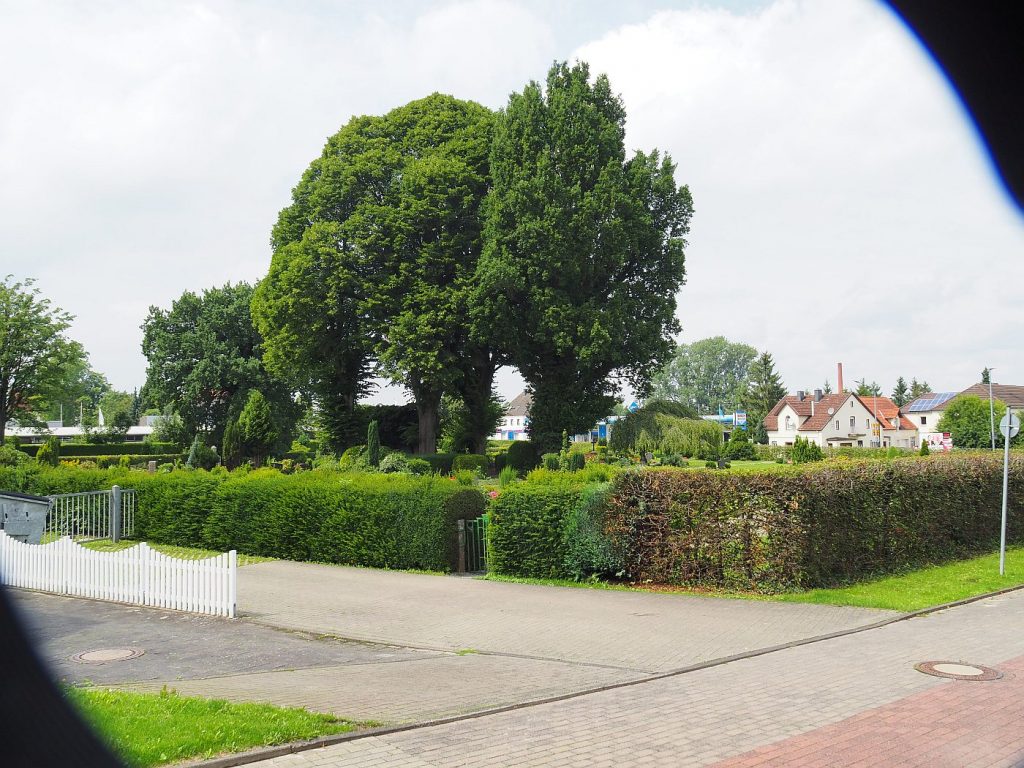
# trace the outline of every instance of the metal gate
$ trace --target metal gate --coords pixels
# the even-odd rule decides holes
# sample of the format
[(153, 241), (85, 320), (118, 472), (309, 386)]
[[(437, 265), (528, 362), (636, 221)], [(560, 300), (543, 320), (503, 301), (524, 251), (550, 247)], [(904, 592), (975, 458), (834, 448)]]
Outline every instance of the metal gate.
[(487, 514), (472, 520), (458, 520), (460, 555), (459, 572), (479, 573), (487, 571), (487, 532), (489, 521)]
[(50, 503), (45, 532), (51, 539), (66, 536), (74, 538), (103, 539), (108, 538), (118, 542), (122, 537), (131, 538), (134, 532), (134, 515), (136, 507), (136, 490), (114, 486), (108, 491), (98, 491), (53, 495), (49, 496)]

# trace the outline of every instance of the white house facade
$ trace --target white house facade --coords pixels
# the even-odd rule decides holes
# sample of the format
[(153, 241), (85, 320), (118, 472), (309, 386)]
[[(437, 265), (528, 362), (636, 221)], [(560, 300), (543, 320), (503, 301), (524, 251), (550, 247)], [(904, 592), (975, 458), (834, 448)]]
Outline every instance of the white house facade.
[(769, 445), (792, 446), (798, 436), (821, 447), (886, 447), (890, 446), (913, 448), (917, 446), (917, 431), (907, 419), (899, 415), (899, 409), (887, 398), (861, 398), (849, 393), (824, 395), (819, 389), (811, 396), (802, 391), (782, 398), (764, 419)]

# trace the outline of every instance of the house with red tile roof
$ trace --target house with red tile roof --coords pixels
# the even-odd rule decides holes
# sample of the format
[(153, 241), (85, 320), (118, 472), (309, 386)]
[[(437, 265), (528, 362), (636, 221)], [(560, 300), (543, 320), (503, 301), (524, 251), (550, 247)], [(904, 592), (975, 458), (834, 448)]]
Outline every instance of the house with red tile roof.
[(787, 395), (778, 402), (764, 419), (770, 445), (792, 445), (797, 435), (822, 447), (889, 447), (916, 448), (918, 444), (918, 431), (892, 401), (884, 397), (859, 397), (851, 393), (823, 394), (821, 390), (815, 390), (811, 396), (800, 390), (796, 395)]

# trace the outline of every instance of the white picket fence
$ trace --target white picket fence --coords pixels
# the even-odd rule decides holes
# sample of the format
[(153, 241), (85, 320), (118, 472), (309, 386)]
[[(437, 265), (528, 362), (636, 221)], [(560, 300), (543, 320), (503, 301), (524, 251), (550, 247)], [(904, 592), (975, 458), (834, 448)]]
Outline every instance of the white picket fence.
[(120, 551), (102, 552), (86, 548), (67, 537), (45, 544), (35, 545), (17, 541), (0, 529), (0, 582), (10, 586), (83, 597), (231, 617), (236, 615), (237, 554), (235, 550), (205, 559), (179, 559), (157, 552), (144, 543)]

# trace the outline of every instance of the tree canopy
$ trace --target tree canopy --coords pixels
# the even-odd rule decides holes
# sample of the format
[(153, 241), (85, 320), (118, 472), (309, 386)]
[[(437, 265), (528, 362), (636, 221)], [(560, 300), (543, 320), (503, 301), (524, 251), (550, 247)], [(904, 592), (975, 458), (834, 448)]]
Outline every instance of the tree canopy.
[[(990, 448), (992, 443), (992, 426), (990, 409), (988, 400), (974, 395), (959, 395), (948, 402), (936, 427), (939, 432), (949, 432), (955, 448)], [(1005, 443), (997, 425), (1007, 410), (1005, 403), (997, 399), (992, 402), (996, 427), (995, 436), (997, 448)], [(1023, 438), (1019, 435), (1011, 441), (1011, 445), (1019, 444)]]
[(181, 418), (182, 436), (207, 433), (211, 444), (220, 444), (228, 419), (242, 410), (251, 389), (259, 389), (271, 403), (279, 434), (290, 433), (301, 410), (295, 403), (291, 389), (265, 370), (262, 359), (262, 339), (253, 324), (250, 312), (253, 288), (244, 283), (205, 290), (201, 296), (188, 291), (174, 301), (169, 311), (152, 306), (143, 326), (143, 352), (149, 362), (144, 393), (146, 399), (171, 409)]
[(532, 395), (529, 430), (532, 439), (546, 449), (556, 449), (563, 429), (574, 434), (588, 429), (612, 409), (619, 382), (628, 382), (641, 396), (648, 389), (650, 377), (672, 352), (672, 336), (680, 330), (675, 315), (677, 292), (684, 282), (684, 244), (693, 210), (689, 189), (676, 185), (671, 159), (656, 152), (638, 152), (627, 160), (624, 144), (625, 109), (603, 74), (591, 81), (588, 65), (559, 63), (549, 70), (545, 88), (535, 81), (513, 96), (498, 117), (490, 159), (492, 187), (487, 200), (483, 251), (478, 272), (480, 298), (473, 306), (475, 324), (487, 338), (500, 340), (510, 362), (520, 370)]
[(7, 424), (12, 418), (32, 419), (32, 411), (44, 400), (55, 397), (68, 375), (68, 371), (85, 365), (86, 356), (80, 344), (64, 335), (73, 317), (50, 303), (48, 299), (42, 298), (32, 279), (17, 281), (8, 275), (0, 283), (0, 444), (5, 437)]
[(746, 344), (731, 342), (721, 335), (686, 344), (680, 344), (668, 364), (653, 377), (651, 397), (673, 400), (687, 404), (700, 414), (716, 412), (719, 407), (731, 411), (741, 405), (748, 386), (750, 368), (758, 354), (756, 349)]
[(891, 396), (892, 401), (899, 407), (906, 405), (911, 399), (909, 388), (904, 378), (901, 375), (897, 380)]
[(481, 205), (488, 188), (488, 166), (493, 116), (484, 106), (435, 93), (378, 117), (356, 117), (329, 139), (321, 157), (312, 163), (293, 193), (293, 204), (281, 212), (273, 234), (274, 256), (271, 270), (257, 294), (253, 312), (267, 337), (268, 365), (281, 370), (286, 360), (304, 366), (309, 388), (334, 416), (338, 443), (354, 438), (352, 414), (357, 397), (367, 391), (366, 379), (371, 369), (404, 386), (413, 394), (419, 413), (419, 451), (435, 450), (441, 397), (446, 392), (462, 392), (468, 407), (487, 407), (498, 358), (491, 351), (485, 334), (473, 332), (468, 305), (481, 246)]

